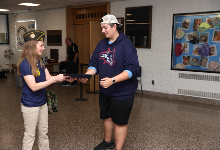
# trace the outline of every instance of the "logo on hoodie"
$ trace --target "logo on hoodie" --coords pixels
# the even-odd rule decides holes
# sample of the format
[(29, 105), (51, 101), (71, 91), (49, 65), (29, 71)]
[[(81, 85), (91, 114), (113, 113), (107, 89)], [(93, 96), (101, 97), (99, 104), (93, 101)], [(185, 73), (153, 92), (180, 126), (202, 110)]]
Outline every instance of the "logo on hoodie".
[(114, 48), (112, 52), (109, 47), (108, 50), (104, 52), (100, 53), (99, 58), (99, 59), (103, 59), (104, 63), (102, 64), (108, 63), (111, 67), (115, 62), (114, 58), (115, 50)]

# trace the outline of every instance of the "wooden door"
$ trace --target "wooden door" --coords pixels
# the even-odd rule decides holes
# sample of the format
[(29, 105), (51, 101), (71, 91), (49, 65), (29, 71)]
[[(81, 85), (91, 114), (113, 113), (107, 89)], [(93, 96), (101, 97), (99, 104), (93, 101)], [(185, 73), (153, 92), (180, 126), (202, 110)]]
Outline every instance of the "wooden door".
[[(90, 21), (90, 58), (91, 56), (93, 53), (93, 52), (95, 49), (99, 41), (103, 39), (104, 37), (105, 39), (105, 37), (101, 30), (101, 26), (99, 22), (94, 21)], [(95, 90), (99, 90), (99, 75), (95, 75)], [(93, 91), (94, 91), (94, 77), (92, 77), (90, 81), (90, 90)]]
[[(90, 34), (89, 36), (90, 28), (90, 24), (83, 24), (79, 25), (73, 25), (73, 29), (74, 33), (73, 41), (78, 47), (78, 51), (79, 51), (78, 55), (79, 61), (79, 72), (77, 73), (81, 74), (81, 69), (80, 65), (81, 63), (85, 64), (89, 64), (90, 55), (89, 57), (90, 49)], [(83, 75), (87, 70), (87, 66), (84, 66), (83, 69)], [(86, 83), (89, 84), (89, 83), (90, 82)]]

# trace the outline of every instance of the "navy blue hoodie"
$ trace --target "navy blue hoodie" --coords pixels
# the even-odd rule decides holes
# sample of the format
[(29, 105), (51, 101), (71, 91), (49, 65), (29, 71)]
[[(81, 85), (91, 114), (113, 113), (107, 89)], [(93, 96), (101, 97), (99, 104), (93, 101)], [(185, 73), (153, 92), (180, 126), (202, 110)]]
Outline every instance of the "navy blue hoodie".
[(94, 52), (93, 53), (88, 66), (92, 66), (96, 68), (97, 70), (97, 74), (99, 74), (99, 79), (101, 82), (101, 79), (107, 77), (111, 78), (121, 73), (125, 70), (128, 70), (132, 72), (132, 78), (129, 79), (124, 81), (113, 84), (109, 87), (108, 88), (104, 88), (101, 86), (99, 86), (101, 92), (106, 95), (111, 97), (112, 98), (120, 100), (128, 99), (134, 96), (136, 90), (138, 85), (137, 78), (139, 71), (139, 65), (137, 53), (136, 49), (132, 43), (127, 37), (127, 36), (120, 31), (119, 30), (119, 35), (118, 37), (113, 43), (109, 44), (109, 40), (110, 39), (106, 38), (102, 40), (98, 43)]

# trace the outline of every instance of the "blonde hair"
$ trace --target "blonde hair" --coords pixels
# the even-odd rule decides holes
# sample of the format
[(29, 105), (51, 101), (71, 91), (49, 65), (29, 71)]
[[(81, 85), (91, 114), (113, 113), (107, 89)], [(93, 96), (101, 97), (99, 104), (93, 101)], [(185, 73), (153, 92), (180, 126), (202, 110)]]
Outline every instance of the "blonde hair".
[[(37, 60), (39, 60), (41, 62), (41, 59), (36, 52), (36, 46), (38, 42), (39, 41), (37, 41), (31, 40), (33, 41), (29, 41), (24, 44), (23, 50), (19, 59), (17, 66), (17, 72), (18, 76), (21, 76), (20, 69), (21, 62), (26, 58), (29, 63), (29, 71), (31, 66), (32, 68), (32, 74), (36, 77), (38, 77), (39, 76), (38, 71), (37, 64)], [(41, 67), (42, 69), (42, 62), (41, 64), (40, 62)]]

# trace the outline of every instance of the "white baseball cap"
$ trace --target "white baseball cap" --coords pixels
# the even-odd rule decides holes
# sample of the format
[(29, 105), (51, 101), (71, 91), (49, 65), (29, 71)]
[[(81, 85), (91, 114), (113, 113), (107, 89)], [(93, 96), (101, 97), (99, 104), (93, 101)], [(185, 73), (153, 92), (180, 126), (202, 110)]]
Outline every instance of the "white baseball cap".
[(109, 23), (114, 23), (119, 25), (123, 25), (119, 23), (118, 22), (118, 21), (114, 15), (106, 14), (108, 15), (103, 16), (101, 20), (100, 19), (100, 24), (104, 23), (111, 24)]

